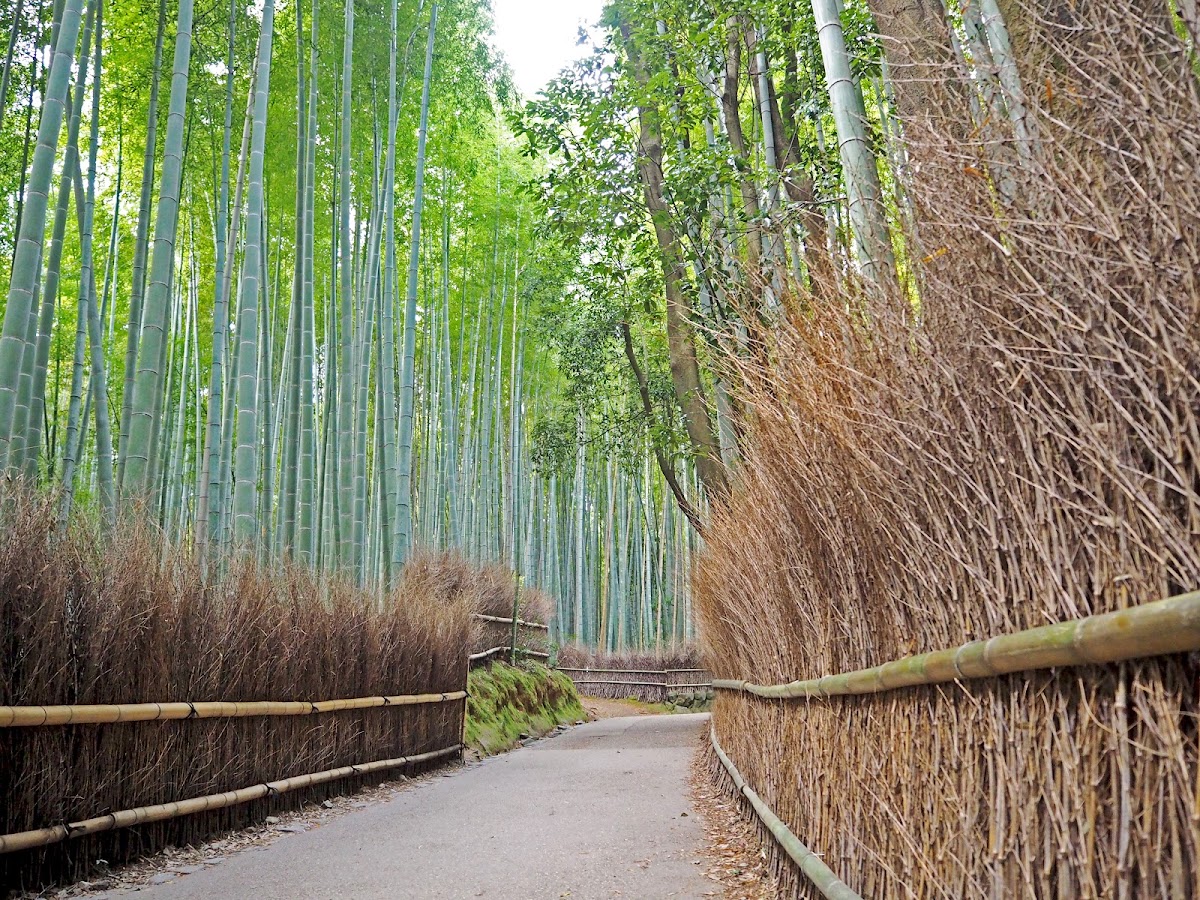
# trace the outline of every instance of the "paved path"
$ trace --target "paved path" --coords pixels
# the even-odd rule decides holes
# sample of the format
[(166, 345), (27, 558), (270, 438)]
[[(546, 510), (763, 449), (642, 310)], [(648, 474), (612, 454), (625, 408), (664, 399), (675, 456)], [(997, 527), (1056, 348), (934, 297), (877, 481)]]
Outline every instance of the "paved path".
[(689, 763), (707, 714), (608, 719), (577, 727), (559, 736), (416, 786), (388, 801), (357, 810), (316, 829), (236, 854), (219, 865), (137, 893), (153, 900), (207, 900), (211, 898), (254, 898), (258, 900), (333, 900), (337, 898), (489, 898), (505, 900), (632, 898), (701, 898), (714, 889), (694, 863), (704, 835), (686, 794)]

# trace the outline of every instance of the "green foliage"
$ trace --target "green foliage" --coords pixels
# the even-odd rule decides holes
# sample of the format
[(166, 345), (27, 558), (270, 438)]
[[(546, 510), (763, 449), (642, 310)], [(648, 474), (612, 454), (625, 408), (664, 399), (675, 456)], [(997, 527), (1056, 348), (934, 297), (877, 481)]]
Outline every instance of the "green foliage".
[(585, 717), (575, 686), (566, 675), (536, 663), (527, 663), (514, 667), (499, 661), (488, 666), (472, 670), (468, 679), (467, 744), (487, 755), (501, 752), (514, 746), (523, 735), (538, 737), (547, 733), (560, 724), (573, 723)]

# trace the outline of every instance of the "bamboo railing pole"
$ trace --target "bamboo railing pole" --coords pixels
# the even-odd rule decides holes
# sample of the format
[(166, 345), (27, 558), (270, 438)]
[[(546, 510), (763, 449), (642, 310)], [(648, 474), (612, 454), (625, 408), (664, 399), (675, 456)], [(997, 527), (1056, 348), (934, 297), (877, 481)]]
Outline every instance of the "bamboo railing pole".
[[(513, 650), (511, 646), (505, 645), (491, 648), (487, 650), (472, 654), (468, 657), (469, 662), (476, 662), (502, 652)], [(528, 656), (549, 659), (549, 653), (539, 651), (519, 649), (519, 653)]]
[(1194, 592), (1122, 610), (962, 644), (956, 647), (908, 657), (865, 669), (783, 684), (761, 685), (733, 679), (713, 679), (714, 689), (738, 691), (773, 699), (818, 698), (876, 693), (906, 687), (992, 677), (1005, 674), (1058, 667), (1102, 664), (1200, 650), (1200, 592)]
[(578, 672), (612, 674), (662, 675), (685, 673), (699, 673), (708, 674), (707, 670), (703, 669), (613, 669), (609, 668), (571, 667), (557, 666), (558, 671), (569, 672)]
[(710, 733), (712, 746), (738, 791), (749, 801), (756, 814), (788, 855), (800, 868), (818, 890), (829, 900), (862, 900), (861, 896), (840, 880), (822, 859), (805, 846), (787, 826), (745, 781), (736, 767), (720, 746), (714, 728)]
[(36, 706), (0, 706), (0, 727), (26, 727), (170, 720), (270, 716), (308, 715), (345, 710), (440, 703), (463, 699), (466, 691), (451, 692), (355, 698), (320, 701), (187, 702), (93, 705)]
[(362, 775), (448, 756), (460, 751), (461, 743), (450, 747), (411, 756), (377, 761), (302, 775), (232, 791), (162, 804), (134, 808), (68, 824), (0, 836), (0, 854), (55, 844), (71, 838), (237, 805), (268, 796), (325, 783), (354, 775)]
[[(514, 619), (507, 617), (501, 617), (477, 613), (472, 616), (478, 620), (504, 624), (513, 624)], [(549, 626), (546, 624), (528, 621), (518, 618), (514, 621), (518, 626), (544, 630), (548, 630)]]
[(709, 683), (691, 683), (669, 684), (665, 682), (609, 680), (581, 678), (572, 679), (576, 684), (593, 685), (617, 685), (688, 689), (712, 687)]

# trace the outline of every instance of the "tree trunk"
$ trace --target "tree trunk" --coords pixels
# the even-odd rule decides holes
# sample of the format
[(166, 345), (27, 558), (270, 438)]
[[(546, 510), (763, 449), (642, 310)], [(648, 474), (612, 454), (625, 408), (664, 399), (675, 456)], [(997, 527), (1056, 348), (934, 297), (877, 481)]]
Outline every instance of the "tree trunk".
[[(720, 446), (712, 426), (701, 380), (694, 333), (691, 322), (692, 312), (678, 239), (671, 225), (669, 211), (663, 197), (662, 146), (660, 116), (647, 99), (638, 106), (639, 123), (638, 168), (648, 210), (652, 219), (660, 251), (666, 295), (666, 324), (671, 374), (676, 396), (680, 404), (700, 477), (711, 502), (722, 502), (728, 493), (728, 483), (720, 455)], [(621, 32), (639, 85), (645, 92), (650, 81), (628, 22), (622, 21)]]

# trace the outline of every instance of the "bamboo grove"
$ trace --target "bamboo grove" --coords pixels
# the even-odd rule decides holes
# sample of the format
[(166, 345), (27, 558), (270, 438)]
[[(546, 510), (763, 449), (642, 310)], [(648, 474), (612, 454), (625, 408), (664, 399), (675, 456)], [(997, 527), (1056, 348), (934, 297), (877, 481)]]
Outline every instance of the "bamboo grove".
[[(8, 213), (0, 226), (0, 277), (7, 286), (0, 351), (0, 464), (11, 481), (54, 493), (61, 523), (82, 515), (109, 533), (134, 515), (154, 523), (169, 544), (190, 547), (213, 572), (240, 554), (287, 561), (371, 585), (392, 585), (415, 547), (453, 548), (475, 561), (499, 561), (558, 598), (557, 637), (640, 648), (690, 635), (686, 574), (697, 539), (668, 498), (660, 471), (641, 464), (646, 428), (618, 460), (597, 413), (581, 404), (564, 355), (549, 339), (574, 288), (561, 256), (537, 227), (540, 207), (526, 188), (541, 165), (524, 157), (508, 123), (519, 103), (490, 37), (491, 9), (482, 1), (196, 3), (192, 0), (13, 0), (2, 9), (7, 41), (0, 87), (0, 181)], [(560, 441), (564, 409), (572, 424)]]

